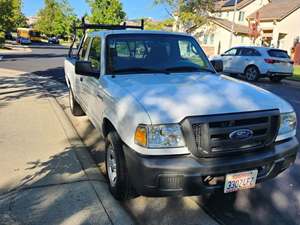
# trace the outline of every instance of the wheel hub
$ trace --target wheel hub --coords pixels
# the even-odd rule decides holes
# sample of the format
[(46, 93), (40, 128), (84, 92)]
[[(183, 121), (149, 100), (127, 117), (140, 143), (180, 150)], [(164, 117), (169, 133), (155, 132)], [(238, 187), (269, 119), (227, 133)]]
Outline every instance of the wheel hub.
[(115, 154), (114, 150), (112, 145), (109, 145), (107, 152), (107, 163), (108, 177), (111, 185), (114, 186), (116, 185), (117, 177), (117, 170)]

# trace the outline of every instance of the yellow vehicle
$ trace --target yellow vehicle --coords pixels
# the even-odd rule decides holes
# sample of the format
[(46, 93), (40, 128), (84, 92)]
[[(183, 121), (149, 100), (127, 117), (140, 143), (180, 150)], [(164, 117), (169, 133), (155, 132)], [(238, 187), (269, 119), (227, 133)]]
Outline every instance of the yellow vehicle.
[(30, 40), (32, 42), (41, 42), (42, 40), (40, 33), (40, 32), (34, 29), (30, 28), (18, 28), (17, 31), (18, 38), (22, 38)]

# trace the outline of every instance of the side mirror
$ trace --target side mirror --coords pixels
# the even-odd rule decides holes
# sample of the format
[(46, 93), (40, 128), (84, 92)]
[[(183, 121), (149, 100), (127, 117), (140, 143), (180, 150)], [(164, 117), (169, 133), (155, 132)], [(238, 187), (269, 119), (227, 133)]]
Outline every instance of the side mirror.
[(95, 70), (92, 66), (91, 62), (87, 61), (76, 61), (75, 64), (75, 73), (79, 75), (94, 77), (99, 77), (100, 72)]
[(210, 61), (217, 73), (218, 72), (223, 72), (223, 61), (221, 60), (212, 60)]

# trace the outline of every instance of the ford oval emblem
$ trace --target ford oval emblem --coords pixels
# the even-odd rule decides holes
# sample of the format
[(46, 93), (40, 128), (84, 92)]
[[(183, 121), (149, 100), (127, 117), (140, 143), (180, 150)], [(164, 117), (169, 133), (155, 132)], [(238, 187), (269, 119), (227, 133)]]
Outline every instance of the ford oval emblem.
[(249, 129), (242, 129), (234, 131), (229, 134), (230, 139), (237, 140), (242, 140), (247, 139), (253, 136), (253, 131)]

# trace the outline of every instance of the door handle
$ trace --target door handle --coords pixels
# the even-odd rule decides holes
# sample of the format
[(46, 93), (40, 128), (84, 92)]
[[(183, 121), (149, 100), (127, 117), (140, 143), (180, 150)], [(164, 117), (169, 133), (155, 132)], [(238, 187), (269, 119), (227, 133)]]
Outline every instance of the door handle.
[(83, 80), (83, 78), (81, 76), (80, 79), (81, 83)]
[(102, 96), (99, 94), (97, 94), (97, 96), (102, 102), (103, 100), (103, 96)]

